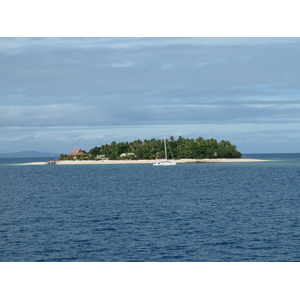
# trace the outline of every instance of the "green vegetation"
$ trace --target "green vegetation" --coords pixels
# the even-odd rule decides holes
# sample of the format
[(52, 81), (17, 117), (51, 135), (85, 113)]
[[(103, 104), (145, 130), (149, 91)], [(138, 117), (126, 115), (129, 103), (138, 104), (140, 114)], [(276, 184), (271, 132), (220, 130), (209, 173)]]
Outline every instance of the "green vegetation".
[[(201, 137), (194, 139), (186, 139), (180, 136), (177, 140), (171, 136), (167, 141), (167, 152), (168, 158), (180, 159), (185, 158), (197, 159), (210, 158), (239, 158), (242, 154), (236, 150), (236, 146), (232, 145), (229, 141), (223, 141), (218, 142), (214, 139), (205, 140)], [(152, 139), (150, 140), (136, 140), (132, 142), (121, 142), (119, 143), (115, 142), (97, 147), (92, 148), (84, 159), (95, 159), (97, 156), (102, 155), (111, 160), (124, 159), (147, 159), (164, 158), (164, 139), (155, 140), (157, 139)], [(129, 154), (121, 157), (120, 156), (125, 153)]]

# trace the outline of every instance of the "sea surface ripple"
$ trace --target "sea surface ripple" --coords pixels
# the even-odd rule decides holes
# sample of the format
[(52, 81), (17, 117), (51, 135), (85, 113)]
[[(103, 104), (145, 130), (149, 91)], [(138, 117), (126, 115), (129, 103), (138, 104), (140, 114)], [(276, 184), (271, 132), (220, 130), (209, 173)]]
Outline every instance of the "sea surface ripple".
[(138, 261), (145, 262), (225, 262), (248, 261), (300, 261), (300, 155), (287, 155), (278, 158), (268, 155), (270, 161), (254, 163), (231, 163), (185, 164), (169, 167), (153, 167), (149, 165), (122, 165), (18, 166), (5, 159), (0, 160), (0, 261), (106, 262)]

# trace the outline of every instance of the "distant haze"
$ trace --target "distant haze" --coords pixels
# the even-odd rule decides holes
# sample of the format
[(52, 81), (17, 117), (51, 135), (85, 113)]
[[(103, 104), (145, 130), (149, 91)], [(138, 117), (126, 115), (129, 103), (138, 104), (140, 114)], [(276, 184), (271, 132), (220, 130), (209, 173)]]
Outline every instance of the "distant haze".
[(19, 152), (9, 153), (3, 154), (5, 153), (0, 153), (0, 157), (3, 158), (22, 158), (47, 157), (59, 157), (59, 154), (52, 153), (48, 153), (33, 151), (23, 151)]

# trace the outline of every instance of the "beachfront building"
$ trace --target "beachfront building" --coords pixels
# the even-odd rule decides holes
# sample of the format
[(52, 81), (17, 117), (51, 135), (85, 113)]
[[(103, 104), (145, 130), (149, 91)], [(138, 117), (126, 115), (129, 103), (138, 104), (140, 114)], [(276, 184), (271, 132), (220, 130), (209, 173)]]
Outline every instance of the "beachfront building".
[(69, 157), (67, 158), (77, 159), (81, 156), (86, 156), (87, 154), (83, 152), (80, 148), (77, 148), (73, 149), (71, 153), (67, 155)]
[(137, 156), (133, 153), (123, 153), (119, 156), (122, 158), (135, 157)]

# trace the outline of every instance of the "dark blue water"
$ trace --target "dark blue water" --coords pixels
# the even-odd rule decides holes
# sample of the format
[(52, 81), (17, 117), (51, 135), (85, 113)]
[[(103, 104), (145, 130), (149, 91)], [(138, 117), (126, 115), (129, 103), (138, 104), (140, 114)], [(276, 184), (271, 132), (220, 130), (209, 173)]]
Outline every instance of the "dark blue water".
[(245, 155), (245, 156), (268, 159), (270, 161), (255, 163), (228, 163), (182, 164), (172, 167), (155, 167), (143, 165), (20, 166), (12, 164), (22, 160), (0, 159), (0, 261), (80, 261), (84, 262), (125, 261), (180, 261), (184, 262), (247, 261), (300, 261), (300, 154), (267, 155)]

